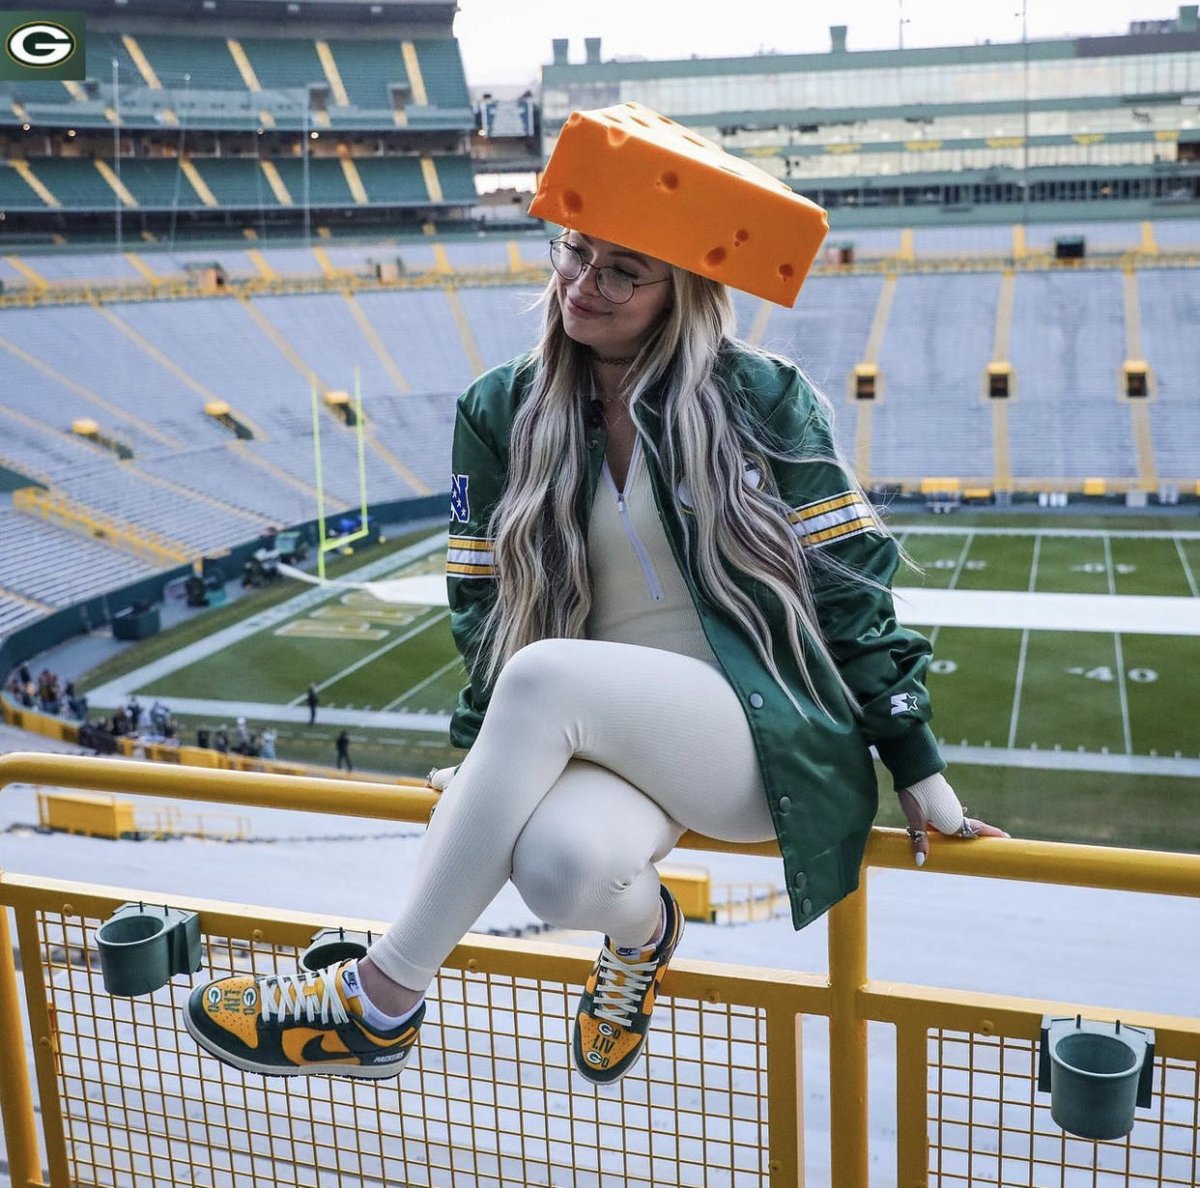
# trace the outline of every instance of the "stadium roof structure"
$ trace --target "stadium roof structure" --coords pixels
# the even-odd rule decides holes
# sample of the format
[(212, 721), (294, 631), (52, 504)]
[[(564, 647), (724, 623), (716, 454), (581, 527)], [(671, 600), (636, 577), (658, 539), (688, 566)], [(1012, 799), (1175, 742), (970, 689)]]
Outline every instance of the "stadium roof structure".
[(450, 24), (457, 7), (455, 0), (75, 0), (71, 7), (91, 17), (113, 17), (122, 21), (139, 16), (170, 18), (180, 21), (217, 19), (330, 21), (343, 22), (352, 19), (363, 19), (378, 24), (419, 21)]

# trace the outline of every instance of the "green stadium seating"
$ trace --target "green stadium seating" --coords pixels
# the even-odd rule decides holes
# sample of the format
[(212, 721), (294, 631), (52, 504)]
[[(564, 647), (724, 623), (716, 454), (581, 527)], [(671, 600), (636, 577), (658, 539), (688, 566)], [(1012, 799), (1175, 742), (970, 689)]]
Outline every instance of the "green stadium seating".
[[(231, 207), (276, 207), (280, 205), (257, 161), (247, 159), (197, 160), (193, 163), (201, 177), (208, 186), (220, 205)], [(299, 194), (293, 194), (293, 198), (298, 202)]]
[(313, 41), (292, 39), (268, 40), (246, 37), (241, 43), (260, 83), (263, 88), (304, 88), (313, 83), (324, 84), (326, 79)]
[(470, 100), (458, 42), (453, 39), (419, 40), (414, 43), (428, 99), (430, 105), (445, 108), (470, 108)]
[[(338, 161), (327, 159), (309, 160), (309, 204), (315, 206), (357, 205)], [(280, 176), (296, 204), (300, 205), (304, 198), (303, 161), (292, 159), (276, 162)]]
[(402, 205), (415, 204), (427, 204), (430, 200), (418, 158), (367, 158), (356, 162), (357, 169), (372, 204)]
[(165, 86), (174, 87), (181, 86), (185, 74), (190, 75), (191, 85), (210, 89), (232, 89), (245, 92), (246, 88), (225, 40), (212, 37), (139, 34), (137, 38), (138, 44)]
[[(62, 207), (72, 209), (113, 209), (115, 198), (113, 191), (95, 167), (91, 159), (49, 158), (30, 158), (29, 163), (34, 174), (57, 198)], [(30, 190), (30, 199), (25, 202), (25, 209), (45, 209), (44, 203)]]
[(472, 165), (469, 158), (444, 156), (435, 159), (436, 168), (443, 193), (444, 200), (449, 203), (474, 202), (477, 196)]
[(56, 105), (69, 104), (73, 102), (71, 95), (61, 82), (42, 81), (13, 81), (0, 84), (0, 95), (5, 106), (14, 101), (23, 105), (32, 104), (42, 104)]
[(44, 203), (7, 162), (0, 162), (0, 209), (13, 211), (27, 209), (45, 209)]
[(393, 104), (390, 85), (409, 83), (400, 41), (391, 39), (368, 42), (330, 39), (328, 43), (350, 102), (354, 107), (375, 111), (392, 109)]
[(126, 49), (119, 35), (115, 33), (103, 33), (90, 29), (86, 44), (87, 78), (111, 87), (113, 76), (113, 60), (118, 62), (118, 84), (122, 91), (128, 88), (144, 86), (145, 82)]
[(136, 199), (140, 207), (151, 208), (198, 208), (203, 204), (192, 186), (182, 174), (177, 161), (173, 159), (153, 160), (127, 160), (122, 162), (121, 181)]

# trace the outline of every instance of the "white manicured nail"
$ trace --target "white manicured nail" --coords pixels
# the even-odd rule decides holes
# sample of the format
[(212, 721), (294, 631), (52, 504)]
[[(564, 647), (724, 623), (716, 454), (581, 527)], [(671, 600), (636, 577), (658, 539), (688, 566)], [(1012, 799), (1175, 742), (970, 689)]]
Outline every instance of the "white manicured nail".
[(924, 866), (926, 858), (926, 853), (919, 851), (917, 851), (914, 856), (915, 863), (919, 868)]

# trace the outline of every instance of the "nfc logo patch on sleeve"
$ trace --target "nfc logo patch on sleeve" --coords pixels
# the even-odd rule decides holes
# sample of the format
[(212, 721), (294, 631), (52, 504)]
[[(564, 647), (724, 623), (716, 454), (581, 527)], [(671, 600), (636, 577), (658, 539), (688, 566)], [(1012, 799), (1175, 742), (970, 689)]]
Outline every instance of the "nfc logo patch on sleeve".
[(469, 476), (453, 474), (451, 486), (451, 517), (455, 522), (465, 523), (470, 521), (470, 508), (468, 491), (469, 483)]
[(0, 14), (0, 81), (83, 81), (86, 76), (85, 18), (83, 13), (39, 10), (21, 10)]

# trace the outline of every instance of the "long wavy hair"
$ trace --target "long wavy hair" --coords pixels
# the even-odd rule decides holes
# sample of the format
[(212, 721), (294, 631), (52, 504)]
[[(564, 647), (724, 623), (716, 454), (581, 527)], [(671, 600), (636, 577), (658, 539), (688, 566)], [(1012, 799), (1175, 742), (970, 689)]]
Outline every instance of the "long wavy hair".
[[(771, 459), (830, 462), (837, 453), (797, 459), (797, 443), (774, 441), (737, 392), (723, 389), (713, 370), (720, 351), (734, 341), (735, 315), (726, 286), (681, 269), (671, 268), (672, 301), (630, 368), (629, 410), (644, 449), (655, 456), (684, 533), (686, 562), (699, 592), (744, 631), (764, 665), (801, 714), (805, 713), (780, 673), (766, 615), (735, 577), (739, 575), (768, 590), (783, 608), (788, 647), (808, 693), (818, 707), (825, 708), (809, 669), (813, 652), (824, 660), (852, 706), (856, 706), (821, 635), (812, 593), (812, 567), (829, 562), (801, 546), (772, 477)], [(491, 520), (498, 595), (480, 630), (485, 681), (490, 684), (518, 649), (543, 638), (582, 638), (591, 605), (585, 535), (580, 516), (581, 493), (588, 473), (585, 407), (592, 391), (591, 350), (567, 337), (553, 277), (538, 301), (543, 314), (540, 340), (524, 365), (530, 385), (511, 426), (508, 482)], [(650, 395), (662, 424), (657, 446), (644, 427)]]

